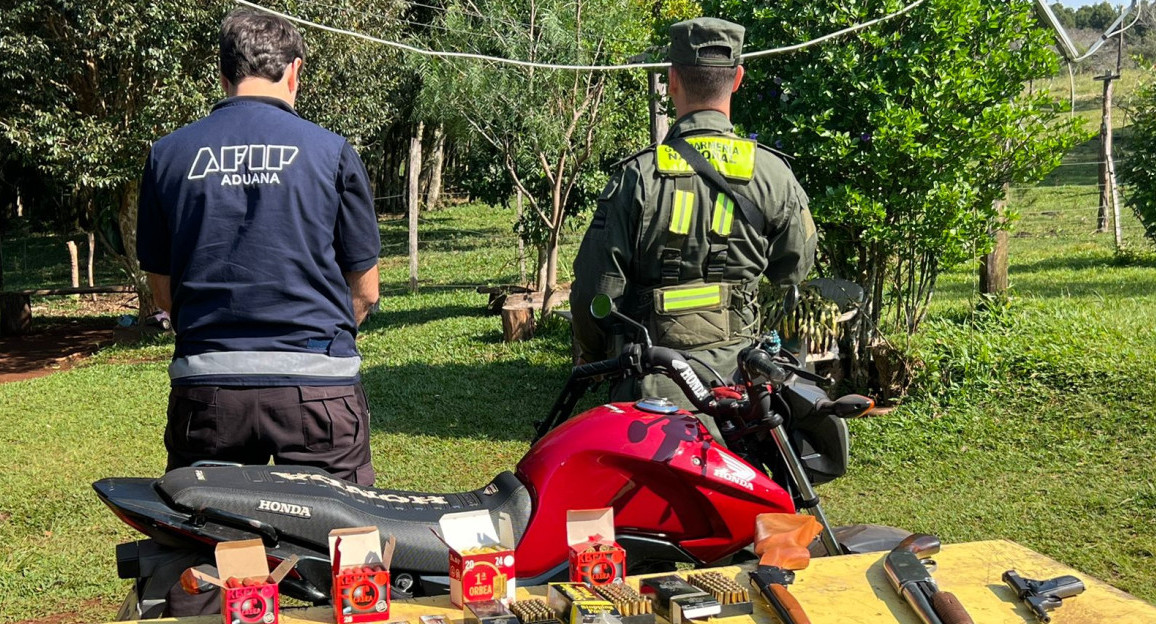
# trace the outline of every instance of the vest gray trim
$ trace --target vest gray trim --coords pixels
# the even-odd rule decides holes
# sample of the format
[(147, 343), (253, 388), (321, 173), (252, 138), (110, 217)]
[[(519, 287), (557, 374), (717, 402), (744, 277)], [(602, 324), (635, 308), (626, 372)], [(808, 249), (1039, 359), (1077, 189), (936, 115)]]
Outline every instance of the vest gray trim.
[(361, 357), (334, 357), (321, 353), (303, 353), (289, 352), (239, 351), (235, 352), (213, 352), (178, 358), (169, 365), (169, 375), (171, 379), (208, 375), (259, 376), (265, 375), (286, 376), (352, 378), (359, 373)]

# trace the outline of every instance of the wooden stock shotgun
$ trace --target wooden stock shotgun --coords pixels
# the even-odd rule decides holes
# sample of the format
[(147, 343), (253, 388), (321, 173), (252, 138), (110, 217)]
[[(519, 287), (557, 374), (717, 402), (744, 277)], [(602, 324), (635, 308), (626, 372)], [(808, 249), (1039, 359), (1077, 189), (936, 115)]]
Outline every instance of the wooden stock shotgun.
[(941, 544), (935, 536), (924, 534), (913, 534), (904, 540), (887, 555), (884, 567), (889, 581), (893, 587), (913, 609), (924, 624), (974, 624), (973, 620), (953, 594), (939, 590), (927, 567), (934, 567), (934, 563), (929, 558), (939, 552)]

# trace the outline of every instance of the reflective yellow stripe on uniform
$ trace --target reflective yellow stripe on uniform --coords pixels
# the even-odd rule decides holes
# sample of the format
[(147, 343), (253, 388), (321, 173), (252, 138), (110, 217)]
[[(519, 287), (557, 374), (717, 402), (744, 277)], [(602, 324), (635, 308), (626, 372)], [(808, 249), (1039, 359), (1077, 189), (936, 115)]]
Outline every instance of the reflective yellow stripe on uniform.
[(721, 304), (721, 289), (719, 285), (709, 285), (711, 286), (694, 287), (664, 291), (662, 303), (663, 311), (674, 311), (715, 306)]
[(725, 236), (729, 236), (733, 222), (734, 208), (734, 201), (724, 194), (720, 194), (716, 199), (713, 213), (711, 230), (716, 233)]
[[(738, 180), (749, 180), (753, 177), (757, 147), (757, 143), (752, 140), (713, 135), (686, 137), (686, 141), (703, 155), (706, 160), (720, 173), (725, 177)], [(672, 148), (661, 143), (657, 148), (657, 157), (656, 164), (660, 173), (675, 176), (692, 174), (694, 169)]]
[(688, 234), (691, 222), (695, 199), (694, 192), (675, 190), (669, 232), (684, 235)]

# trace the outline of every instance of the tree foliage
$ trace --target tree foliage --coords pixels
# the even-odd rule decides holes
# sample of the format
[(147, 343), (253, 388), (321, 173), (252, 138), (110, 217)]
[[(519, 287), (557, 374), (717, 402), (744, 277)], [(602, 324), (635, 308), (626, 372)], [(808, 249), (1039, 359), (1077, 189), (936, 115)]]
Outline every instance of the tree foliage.
[[(806, 190), (821, 233), (821, 265), (827, 273), (863, 284), (868, 292), (867, 310), (874, 325), (883, 319), (884, 304), (892, 304), (887, 318), (903, 331), (914, 332), (924, 314), (940, 272), (988, 251), (993, 230), (1004, 226), (993, 202), (1003, 196), (1005, 183), (1034, 181), (1053, 168), (1075, 139), (1071, 124), (1057, 116), (1061, 104), (1043, 91), (1026, 92), (1027, 81), (1056, 71), (1050, 33), (1038, 27), (1030, 3), (1023, 0), (936, 0), (897, 20), (797, 53), (747, 62), (747, 78), (735, 104), (735, 120), (761, 140), (793, 155), (793, 169)], [(708, 14), (719, 14), (747, 26), (747, 50), (803, 41), (900, 8), (895, 0), (778, 0), (774, 1), (710, 0), (703, 3)]]
[[(481, 171), (500, 172), (508, 184), (495, 182), (484, 186), (500, 194), (511, 188), (524, 197), (529, 209), (518, 229), (523, 236), (543, 250), (545, 284), (538, 285), (550, 293), (556, 285), (558, 243), (567, 217), (591, 203), (606, 178), (598, 166), (613, 155), (622, 155), (641, 145), (646, 125), (645, 75), (513, 67), (476, 61), (431, 61), (423, 71), (425, 78), (421, 107), (461, 137), (470, 137), (494, 158)], [(650, 35), (647, 5), (637, 1), (623, 3), (612, 0), (465, 0), (449, 4), (442, 25), (441, 47), (502, 57), (560, 64), (603, 64), (624, 62)], [(509, 196), (490, 198), (505, 202)]]
[[(114, 251), (119, 251), (127, 273), (143, 288), (145, 283), (131, 256), (135, 237), (136, 186), (151, 141), (205, 114), (222, 95), (217, 77), (217, 45), (220, 20), (235, 4), (222, 0), (190, 3), (173, 0), (79, 2), (74, 0), (17, 0), (0, 9), (0, 137), (14, 147), (20, 160), (36, 168), (49, 183), (74, 198), (70, 204), (80, 221), (93, 224), (103, 219), (112, 227), (98, 228), (109, 235)], [(397, 88), (396, 56), (376, 45), (344, 37), (305, 32), (309, 53), (299, 101), (304, 115), (350, 135), (355, 143), (368, 144), (397, 114), (391, 98)], [(308, 15), (322, 20), (344, 15), (356, 25), (379, 32), (397, 26), (396, 15), (372, 0), (336, 0)]]
[(1149, 81), (1134, 94), (1130, 116), (1132, 134), (1129, 143), (1131, 150), (1128, 158), (1120, 161), (1119, 175), (1124, 187), (1125, 200), (1143, 224), (1146, 236), (1152, 244), (1156, 244), (1156, 82)]
[(1117, 7), (1108, 2), (1099, 2), (1101, 3), (1081, 6), (1075, 9), (1056, 3), (1051, 5), (1052, 11), (1063, 26), (1068, 29), (1090, 29), (1103, 32), (1118, 18), (1120, 13)]

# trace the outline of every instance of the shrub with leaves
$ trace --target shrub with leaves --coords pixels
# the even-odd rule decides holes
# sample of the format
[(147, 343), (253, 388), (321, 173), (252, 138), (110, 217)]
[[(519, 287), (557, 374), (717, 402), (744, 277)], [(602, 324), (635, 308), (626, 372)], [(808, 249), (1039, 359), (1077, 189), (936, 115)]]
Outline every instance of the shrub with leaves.
[[(1052, 74), (1058, 66), (1050, 34), (1036, 22), (1031, 3), (1024, 0), (936, 0), (892, 21), (796, 53), (747, 60), (747, 76), (734, 104), (734, 120), (761, 141), (791, 155), (793, 170), (811, 199), (811, 208), (821, 232), (821, 269), (830, 276), (853, 280), (867, 289), (865, 331), (888, 326), (911, 334), (923, 318), (940, 272), (989, 251), (992, 231), (1005, 226), (993, 203), (1003, 195), (1004, 184), (1036, 181), (1054, 167), (1076, 139), (1072, 122), (1060, 117), (1062, 102), (1043, 91), (1027, 91), (1028, 80)], [(705, 0), (704, 11), (746, 25), (748, 51), (802, 42), (899, 9), (900, 0)], [(860, 341), (861, 355), (870, 341)]]
[(1144, 227), (1145, 235), (1152, 243), (1156, 244), (1156, 82), (1149, 82), (1140, 88), (1133, 98), (1133, 108), (1131, 112), (1131, 138), (1129, 142), (1131, 149), (1130, 157), (1121, 161), (1119, 175), (1124, 187), (1126, 203), (1132, 208)]

